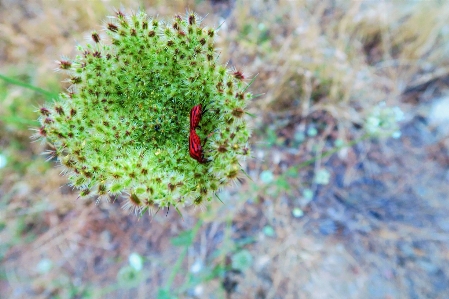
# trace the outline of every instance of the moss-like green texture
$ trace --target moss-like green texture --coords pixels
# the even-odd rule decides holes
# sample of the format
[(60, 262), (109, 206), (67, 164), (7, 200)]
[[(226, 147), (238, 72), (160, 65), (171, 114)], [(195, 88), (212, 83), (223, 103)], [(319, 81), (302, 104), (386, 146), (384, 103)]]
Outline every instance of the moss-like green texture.
[[(130, 15), (119, 12), (105, 26), (106, 37), (93, 31), (91, 44), (77, 47), (81, 54), (72, 60), (59, 61), (59, 69), (69, 74), (69, 79), (73, 85), (54, 104), (41, 107), (39, 135), (54, 146), (54, 151), (74, 187), (80, 189), (80, 196), (107, 196), (111, 194), (128, 194), (128, 201), (124, 206), (139, 212), (146, 207), (182, 206), (192, 204), (198, 205), (212, 199), (212, 194), (238, 176), (241, 169), (238, 161), (249, 154), (248, 141), (250, 131), (244, 118), (246, 105), (252, 96), (246, 92), (247, 83), (240, 71), (231, 70), (219, 64), (214, 44), (215, 30), (202, 27), (196, 15), (188, 12), (185, 17), (175, 16), (171, 22), (166, 22), (147, 16), (143, 11)], [(202, 103), (204, 113), (197, 132), (203, 143), (204, 156), (208, 163), (200, 163), (189, 156), (189, 114), (191, 107)]]

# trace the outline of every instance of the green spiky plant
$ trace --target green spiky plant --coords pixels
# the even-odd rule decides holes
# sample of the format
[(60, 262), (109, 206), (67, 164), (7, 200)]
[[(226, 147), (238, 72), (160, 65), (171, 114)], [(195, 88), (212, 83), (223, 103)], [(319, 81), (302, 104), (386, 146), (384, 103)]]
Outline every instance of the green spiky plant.
[[(241, 72), (219, 64), (214, 42), (216, 30), (203, 27), (196, 14), (190, 12), (183, 18), (177, 14), (170, 23), (147, 16), (144, 12), (127, 15), (119, 11), (105, 26), (106, 37), (96, 32), (91, 33), (92, 42), (86, 46), (77, 46), (81, 54), (72, 60), (64, 59), (59, 62), (59, 69), (69, 74), (71, 87), (53, 103), (40, 108), (40, 124), (36, 137), (44, 139), (52, 145), (51, 155), (56, 156), (73, 186), (79, 189), (82, 197), (94, 196), (127, 195), (125, 207), (140, 213), (150, 207), (181, 207), (187, 205), (200, 205), (212, 199), (214, 193), (237, 177), (241, 170), (239, 161), (250, 154), (248, 143), (250, 132), (244, 117), (247, 103), (253, 96), (246, 90), (249, 85)], [(192, 107), (199, 104), (206, 108), (197, 132), (203, 143), (204, 163), (200, 163), (189, 156), (189, 113)]]

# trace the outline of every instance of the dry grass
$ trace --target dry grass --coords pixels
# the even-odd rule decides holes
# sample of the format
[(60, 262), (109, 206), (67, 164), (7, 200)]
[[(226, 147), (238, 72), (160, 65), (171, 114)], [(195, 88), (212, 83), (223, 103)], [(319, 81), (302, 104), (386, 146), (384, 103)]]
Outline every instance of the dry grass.
[(324, 110), (330, 113), (340, 125), (360, 124), (375, 105), (382, 101), (397, 106), (400, 96), (406, 88), (448, 74), (447, 29), (445, 25), (449, 12), (449, 5), (445, 2), (386, 2), (378, 3), (371, 1), (326, 1), (316, 2), (287, 0), (278, 2), (264, 1), (238, 2), (228, 27), (232, 29), (226, 37), (226, 52), (232, 53), (233, 63), (247, 65), (250, 73), (261, 73), (254, 89), (267, 94), (256, 102), (256, 107), (264, 111), (287, 116), (297, 115), (306, 116), (315, 111)]
[[(233, 253), (239, 250), (243, 237), (254, 238), (254, 242), (247, 246), (254, 258), (254, 267), (238, 278), (240, 285), (234, 298), (297, 298), (301, 297), (328, 298), (330, 294), (349, 294), (344, 285), (353, 280), (358, 295), (365, 294), (370, 268), (356, 259), (334, 239), (321, 239), (306, 227), (320, 216), (313, 208), (305, 207), (306, 215), (302, 221), (292, 217), (289, 196), (300, 196), (300, 189), (310, 177), (300, 173), (289, 181), (292, 191), (276, 190), (274, 186), (264, 186), (256, 179), (262, 170), (271, 169), (277, 176), (287, 169), (277, 163), (280, 153), (255, 145), (255, 154), (269, 162), (257, 159), (248, 162), (249, 173), (256, 181), (224, 193), (221, 197), (225, 205), (215, 201), (206, 211), (190, 210), (182, 219), (173, 211), (166, 218), (162, 211), (150, 222), (148, 218), (138, 220), (120, 210), (120, 201), (96, 203), (79, 201), (51, 162), (45, 162), (40, 155), (46, 146), (29, 142), (28, 121), (34, 121), (33, 106), (45, 99), (31, 91), (0, 83), (0, 153), (8, 157), (8, 166), (0, 171), (0, 290), (10, 298), (86, 298), (88, 290), (94, 298), (147, 298), (165, 285), (182, 250), (171, 245), (170, 238), (193, 227), (197, 218), (205, 221), (174, 278), (172, 289), (183, 290), (179, 298), (194, 298), (195, 286), (202, 286), (201, 298), (227, 297), (220, 283), (225, 274), (221, 272), (192, 284), (185, 284), (186, 277), (193, 278), (189, 268), (198, 261), (203, 262), (202, 272), (220, 266), (226, 268)], [(392, 105), (401, 105), (400, 96), (408, 90), (449, 74), (447, 19), (449, 8), (448, 2), (422, 2), (328, 1), (314, 2), (298, 0), (262, 1), (236, 1), (220, 32), (221, 56), (249, 76), (259, 73), (252, 90), (265, 95), (254, 100), (252, 109), (266, 120), (254, 119), (254, 126), (264, 131), (269, 121), (287, 119), (282, 128), (297, 125), (295, 121), (323, 111), (331, 116), (342, 137), (353, 134), (352, 124), (362, 124), (366, 116), (377, 103), (384, 101)], [(91, 30), (98, 30), (100, 21), (111, 13), (111, 7), (124, 7), (136, 10), (140, 4), (135, 1), (23, 1), (0, 4), (0, 72), (15, 75), (35, 85), (55, 90), (61, 77), (51, 71), (59, 57), (75, 55), (74, 47)], [(145, 2), (148, 13), (169, 16), (189, 8), (203, 14), (216, 10), (205, 21), (209, 24), (219, 24), (226, 12), (208, 2), (179, 0)], [(132, 251), (146, 256), (144, 271), (146, 282), (129, 289), (116, 284), (116, 276)], [(45, 273), (38, 271), (37, 266), (44, 259), (52, 260), (53, 268)], [(276, 238), (270, 238), (260, 232), (265, 225), (276, 226)], [(304, 146), (306, 156), (313, 152), (313, 145)], [(264, 140), (263, 132), (255, 140)]]

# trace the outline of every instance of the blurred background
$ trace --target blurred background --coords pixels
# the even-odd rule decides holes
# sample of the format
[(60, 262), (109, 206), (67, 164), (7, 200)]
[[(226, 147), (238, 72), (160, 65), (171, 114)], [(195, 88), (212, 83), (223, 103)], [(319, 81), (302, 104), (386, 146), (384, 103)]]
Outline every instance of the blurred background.
[[(449, 1), (412, 1), (192, 0), (188, 1), (76, 0), (0, 0), (0, 205), (0, 298), (345, 298), (449, 298), (449, 95)], [(116, 9), (132, 12), (142, 8), (150, 15), (168, 19), (189, 9), (205, 17), (203, 24), (216, 28), (221, 24), (217, 41), (221, 61), (242, 71), (249, 78), (257, 77), (250, 89), (257, 97), (250, 103), (253, 157), (244, 162), (247, 175), (218, 195), (223, 203), (215, 199), (202, 208), (184, 208), (182, 217), (173, 210), (139, 218), (121, 209), (123, 201), (116, 197), (111, 202), (77, 199), (77, 192), (70, 188), (54, 162), (46, 162), (41, 153), (48, 149), (46, 145), (30, 140), (33, 127), (38, 126), (36, 109), (46, 101), (46, 91), (58, 93), (68, 87), (63, 74), (54, 72), (59, 59), (76, 55), (75, 45), (85, 43), (91, 31), (102, 30), (102, 24)]]

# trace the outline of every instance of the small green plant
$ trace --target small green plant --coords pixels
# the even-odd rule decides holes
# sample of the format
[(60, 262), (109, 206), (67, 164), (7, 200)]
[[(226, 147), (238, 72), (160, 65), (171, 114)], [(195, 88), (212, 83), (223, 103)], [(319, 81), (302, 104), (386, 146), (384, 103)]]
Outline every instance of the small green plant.
[(323, 168), (324, 169), (319, 169), (315, 174), (314, 182), (317, 184), (324, 185), (325, 185), (329, 184), (330, 178), (330, 172), (327, 170)]
[[(176, 15), (170, 23), (147, 16), (143, 11), (128, 16), (119, 11), (105, 26), (106, 37), (98, 32), (91, 32), (92, 43), (85, 46), (77, 46), (80, 53), (74, 60), (66, 59), (59, 61), (59, 70), (68, 74), (71, 87), (52, 104), (45, 105), (39, 109), (41, 126), (37, 131), (36, 138), (46, 140), (54, 147), (50, 154), (57, 158), (73, 186), (79, 190), (82, 197), (94, 196), (103, 197), (126, 194), (128, 199), (124, 207), (139, 213), (154, 206), (162, 207), (193, 205), (200, 205), (211, 199), (213, 194), (229, 182), (237, 178), (241, 169), (239, 161), (251, 153), (247, 143), (250, 133), (244, 117), (246, 105), (252, 96), (247, 90), (248, 86), (241, 71), (220, 65), (214, 43), (216, 30), (203, 27), (197, 15), (189, 13), (184, 17)], [(192, 107), (199, 104), (205, 109), (197, 132), (201, 140), (205, 163), (200, 163), (189, 156), (189, 113)]]
[(245, 249), (242, 250), (237, 252), (233, 255), (231, 259), (232, 263), (232, 268), (240, 271), (243, 272), (252, 266), (253, 261), (253, 257), (249, 251)]
[(396, 106), (394, 107), (390, 107), (386, 106), (385, 102), (381, 102), (381, 103), (373, 108), (368, 116), (364, 125), (366, 131), (373, 137), (392, 137), (396, 139), (400, 137), (401, 135), (399, 124), (404, 118), (404, 114), (400, 108)]

